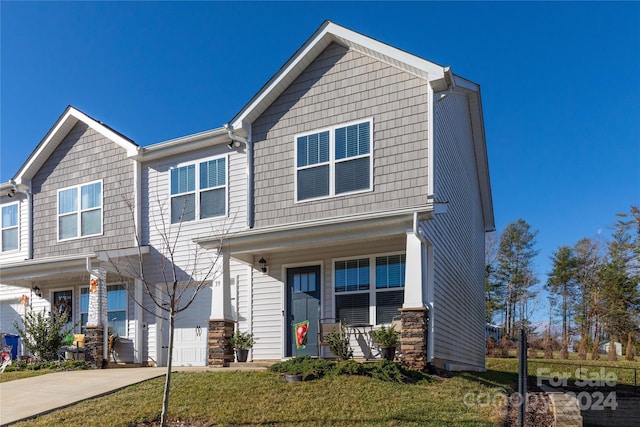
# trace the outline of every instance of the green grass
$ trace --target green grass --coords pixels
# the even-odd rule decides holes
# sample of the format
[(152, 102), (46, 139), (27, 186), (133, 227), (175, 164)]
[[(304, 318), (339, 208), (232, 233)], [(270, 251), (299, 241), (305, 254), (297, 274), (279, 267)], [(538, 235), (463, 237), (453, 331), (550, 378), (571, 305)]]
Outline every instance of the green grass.
[[(500, 420), (500, 412), (491, 407), (469, 408), (464, 404), (464, 395), (469, 392), (477, 393), (493, 388), (472, 377), (458, 375), (439, 381), (410, 384), (393, 383), (360, 376), (328, 376), (319, 380), (296, 383), (286, 383), (279, 374), (268, 372), (230, 372), (216, 373), (174, 373), (169, 418), (199, 422), (205, 421), (215, 426), (251, 425), (258, 426), (494, 426)], [(121, 390), (111, 395), (86, 401), (18, 425), (23, 426), (130, 426), (143, 421), (159, 420), (163, 380), (159, 378)]]
[[(551, 376), (546, 372), (565, 374), (572, 380), (580, 379), (576, 374), (582, 374), (582, 379), (597, 378), (592, 376), (601, 376), (602, 372), (600, 367), (604, 367), (604, 375), (609, 378), (613, 375), (617, 384), (633, 386), (636, 380), (640, 386), (640, 363), (636, 362), (621, 360), (610, 362), (606, 360), (581, 360), (571, 359), (567, 360), (553, 359), (528, 359), (528, 374), (533, 377), (537, 376), (539, 369), (546, 369), (543, 376)], [(493, 371), (505, 373), (517, 374), (518, 370), (518, 360), (515, 358), (487, 358), (487, 369)], [(634, 373), (634, 367), (638, 373)]]
[[(516, 388), (518, 359), (487, 358), (487, 372), (452, 374), (447, 378), (408, 384), (384, 381), (364, 376), (328, 375), (320, 379), (296, 383), (286, 383), (280, 374), (271, 372), (224, 372), (174, 373), (170, 407), (170, 419), (193, 422), (197, 425), (226, 426), (406, 426), (496, 426), (502, 417), (500, 405), (465, 404), (465, 396), (496, 396), (502, 390), (510, 391)], [(17, 425), (22, 426), (135, 426), (139, 423), (159, 420), (164, 378), (156, 378), (100, 398), (88, 400)], [(611, 369), (618, 367), (639, 367), (637, 362), (587, 361), (584, 365), (604, 365)], [(567, 362), (552, 360), (550, 366), (564, 369)], [(535, 375), (535, 363), (530, 363), (530, 374)]]
[(0, 374), (0, 383), (31, 377), (42, 375), (53, 372), (57, 372), (56, 370), (50, 369), (43, 369), (39, 370), (35, 370), (13, 371), (6, 371)]

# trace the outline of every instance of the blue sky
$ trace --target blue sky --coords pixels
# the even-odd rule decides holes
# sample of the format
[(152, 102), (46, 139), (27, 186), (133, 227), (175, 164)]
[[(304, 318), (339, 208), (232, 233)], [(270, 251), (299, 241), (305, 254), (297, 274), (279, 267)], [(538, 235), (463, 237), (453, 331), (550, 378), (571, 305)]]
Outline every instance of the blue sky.
[(541, 281), (549, 267), (549, 256), (559, 245), (572, 244), (581, 238), (607, 234), (617, 212), (628, 212), (630, 205), (640, 202), (640, 3), (518, 2), (320, 2), (7, 2), (0, 2), (0, 181), (5, 182), (13, 176), (69, 103), (144, 145), (218, 127), (229, 121), (313, 32), (327, 19), (441, 65), (481, 85), (496, 223), (499, 230), (521, 217), (539, 231), (537, 268)]

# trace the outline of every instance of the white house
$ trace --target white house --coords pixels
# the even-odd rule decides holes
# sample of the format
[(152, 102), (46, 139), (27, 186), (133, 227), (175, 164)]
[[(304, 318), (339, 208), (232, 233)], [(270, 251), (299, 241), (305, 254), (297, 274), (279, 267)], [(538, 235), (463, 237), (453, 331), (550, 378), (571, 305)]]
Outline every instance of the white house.
[[(250, 355), (252, 360), (277, 360), (301, 354), (318, 355), (317, 328), (321, 319), (339, 319), (351, 325), (352, 345), (358, 358), (377, 354), (368, 336), (370, 330), (400, 317), (402, 324), (402, 358), (410, 366), (423, 370), (428, 363), (448, 369), (484, 369), (484, 233), (495, 229), (479, 86), (446, 68), (327, 21), (314, 33), (229, 123), (220, 128), (144, 147), (70, 106), (10, 182), (2, 185), (3, 238), (9, 242), (0, 255), (1, 331), (11, 331), (10, 320), (20, 318), (19, 295), (30, 294), (35, 308), (52, 309), (60, 299), (71, 301), (73, 321), (84, 322), (90, 270), (107, 267), (107, 298), (110, 324), (122, 338), (117, 351), (122, 362), (166, 364), (167, 331), (139, 278), (115, 275), (111, 264), (131, 259), (140, 251), (157, 296), (162, 294), (163, 236), (178, 236), (174, 261), (185, 278), (197, 279), (219, 253), (218, 272), (177, 323), (174, 363), (184, 365), (226, 365), (234, 358), (227, 340), (234, 329), (252, 332), (258, 340)], [(301, 349), (294, 344), (292, 324), (309, 320), (308, 346)], [(218, 252), (221, 233), (225, 237), (223, 250)], [(43, 298), (32, 295), (36, 286)], [(194, 254), (204, 255), (194, 264)]]

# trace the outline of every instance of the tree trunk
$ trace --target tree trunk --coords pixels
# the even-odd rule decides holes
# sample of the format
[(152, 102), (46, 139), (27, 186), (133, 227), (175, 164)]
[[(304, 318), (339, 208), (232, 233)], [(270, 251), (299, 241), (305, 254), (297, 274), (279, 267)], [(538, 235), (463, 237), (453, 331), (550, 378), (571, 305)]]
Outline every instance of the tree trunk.
[(566, 283), (564, 286), (562, 298), (563, 298), (562, 305), (562, 343), (561, 354), (560, 358), (563, 360), (568, 360), (568, 342), (567, 319), (567, 300)]
[(632, 341), (632, 335), (629, 331), (628, 336), (628, 340), (626, 349), (625, 360), (629, 361), (633, 361), (634, 359)]
[(582, 338), (580, 344), (578, 353), (576, 358), (579, 360), (586, 360), (586, 335), (584, 334), (583, 333)]
[(612, 335), (613, 336), (610, 336), (609, 346), (608, 355), (608, 361), (616, 361), (617, 359), (617, 355), (615, 343), (616, 343), (616, 337)]
[(175, 315), (173, 304), (172, 305), (169, 318), (169, 339), (167, 363), (167, 368), (165, 380), (165, 384), (163, 398), (161, 418), (161, 423), (162, 427), (167, 427), (168, 410), (169, 406), (169, 400), (171, 379), (173, 344), (174, 337)]
[(591, 358), (591, 360), (599, 360), (600, 356), (599, 351), (599, 338), (597, 328), (596, 329), (593, 346)]

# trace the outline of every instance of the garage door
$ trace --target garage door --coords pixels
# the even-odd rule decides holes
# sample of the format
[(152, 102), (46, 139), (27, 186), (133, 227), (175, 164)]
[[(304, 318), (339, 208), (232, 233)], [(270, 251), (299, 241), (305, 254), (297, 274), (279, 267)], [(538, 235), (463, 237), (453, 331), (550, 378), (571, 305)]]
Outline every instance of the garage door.
[[(188, 309), (179, 314), (176, 320), (174, 335), (173, 366), (206, 366), (208, 362), (208, 338), (207, 333), (211, 307), (210, 290), (203, 289), (199, 294), (197, 298)], [(208, 293), (209, 297), (205, 297)]]

